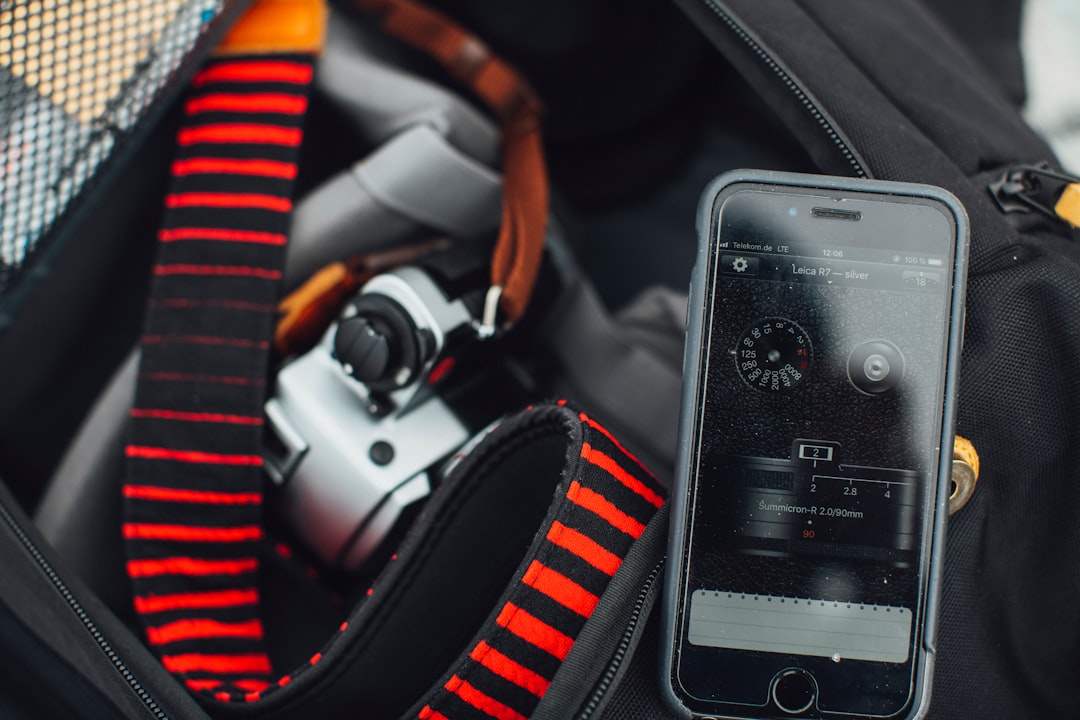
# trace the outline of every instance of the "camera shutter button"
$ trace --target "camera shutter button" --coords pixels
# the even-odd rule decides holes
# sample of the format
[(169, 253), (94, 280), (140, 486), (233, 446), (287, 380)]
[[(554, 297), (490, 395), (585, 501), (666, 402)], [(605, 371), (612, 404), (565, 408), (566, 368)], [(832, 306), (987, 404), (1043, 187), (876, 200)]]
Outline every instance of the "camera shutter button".
[(376, 329), (369, 319), (363, 316), (358, 316), (341, 321), (335, 336), (334, 345), (335, 355), (348, 373), (358, 380), (365, 383), (374, 383), (385, 377), (389, 366), (391, 353), (388, 339)]

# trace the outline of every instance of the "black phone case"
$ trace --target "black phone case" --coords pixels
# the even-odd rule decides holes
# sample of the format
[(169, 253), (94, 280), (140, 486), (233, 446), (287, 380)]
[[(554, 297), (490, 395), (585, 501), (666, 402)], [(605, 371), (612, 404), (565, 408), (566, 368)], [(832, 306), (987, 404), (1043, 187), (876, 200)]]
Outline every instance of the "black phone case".
[[(958, 370), (963, 331), (963, 317), (969, 232), (967, 215), (959, 199), (941, 188), (922, 184), (746, 169), (731, 171), (717, 177), (705, 188), (698, 205), (696, 225), (699, 241), (689, 292), (678, 449), (671, 498), (671, 515), (666, 573), (664, 579), (659, 686), (669, 706), (686, 717), (695, 716), (680, 701), (671, 686), (677, 634), (677, 611), (684, 567), (689, 509), (693, 492), (690, 480), (690, 463), (697, 434), (694, 429), (701, 396), (697, 382), (703, 357), (703, 333), (708, 329), (705, 300), (712, 266), (715, 208), (740, 183), (795, 188), (815, 188), (937, 200), (952, 212), (956, 236), (950, 331), (946, 369), (941, 448), (953, 447)], [(940, 453), (931, 545), (924, 604), (922, 639), (916, 659), (916, 681), (907, 719), (924, 718), (929, 708), (930, 688), (936, 651), (936, 630), (951, 467), (951, 452)]]

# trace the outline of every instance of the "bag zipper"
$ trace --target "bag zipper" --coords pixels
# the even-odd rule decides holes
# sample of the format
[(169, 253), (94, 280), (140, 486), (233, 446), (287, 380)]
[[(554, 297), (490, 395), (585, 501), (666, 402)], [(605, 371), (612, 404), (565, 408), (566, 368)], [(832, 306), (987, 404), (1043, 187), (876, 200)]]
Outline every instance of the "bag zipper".
[(827, 114), (809, 94), (798, 81), (765, 46), (730, 13), (726, 6), (716, 0), (702, 0), (703, 4), (717, 16), (766, 66), (782, 83), (806, 110), (822, 129), (850, 166), (854, 175), (861, 178), (873, 177), (857, 152)]
[(627, 656), (641, 620), (645, 615), (646, 606), (652, 607), (648, 601), (657, 580), (662, 576), (665, 561), (662, 557), (646, 578), (636, 600), (622, 636), (607, 668), (596, 685), (592, 694), (575, 720), (589, 720), (596, 711), (604, 697), (607, 693)]
[(139, 699), (157, 720), (169, 720), (169, 716), (158, 704), (137, 679), (111, 645), (64, 581), (15, 519), (1, 503), (0, 506), (0, 517), (23, 546), (63, 598), (119, 674)]

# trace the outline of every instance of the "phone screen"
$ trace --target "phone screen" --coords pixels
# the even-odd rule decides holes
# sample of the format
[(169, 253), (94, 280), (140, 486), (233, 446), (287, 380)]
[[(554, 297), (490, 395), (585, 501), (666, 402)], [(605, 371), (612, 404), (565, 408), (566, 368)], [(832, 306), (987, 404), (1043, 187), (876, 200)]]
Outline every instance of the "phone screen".
[[(782, 714), (890, 716), (905, 712), (914, 698), (932, 528), (940, 472), (947, 354), (950, 338), (956, 229), (952, 214), (937, 200), (798, 188), (740, 186), (729, 190), (714, 206), (702, 312), (694, 427), (687, 463), (689, 477), (672, 669), (674, 687), (682, 702), (698, 712), (760, 717)], [(793, 683), (776, 683), (784, 673), (800, 675)]]

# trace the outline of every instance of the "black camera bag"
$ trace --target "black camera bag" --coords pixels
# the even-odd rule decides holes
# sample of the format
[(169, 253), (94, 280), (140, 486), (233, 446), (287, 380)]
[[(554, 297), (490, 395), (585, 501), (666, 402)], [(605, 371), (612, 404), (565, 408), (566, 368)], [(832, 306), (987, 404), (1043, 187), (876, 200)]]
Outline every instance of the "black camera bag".
[[(1076, 559), (1080, 530), (1069, 511), (1077, 505), (1078, 393), (1080, 279), (1075, 231), (1026, 200), (1051, 208), (1062, 183), (1036, 166), (1054, 159), (992, 79), (925, 7), (914, 0), (875, 5), (854, 0), (794, 4), (780, 0), (678, 0), (691, 21), (775, 112), (821, 172), (930, 183), (947, 188), (963, 201), (972, 220), (972, 254), (958, 431), (978, 447), (983, 467), (975, 497), (950, 521), (938, 658), (931, 718), (1069, 716), (1076, 704), (1070, 697), (1080, 679), (1080, 633), (1071, 603), (1080, 583)], [(347, 675), (355, 660), (377, 669), (381, 661), (345, 646), (325, 655), (286, 701), (238, 704), (211, 701), (201, 708), (115, 616), (52, 552), (7, 493), (1, 498), (0, 548), (7, 582), (0, 584), (0, 633), (5, 649), (0, 712), (16, 717), (291, 717), (322, 716), (429, 717), (644, 718), (674, 717), (656, 690), (657, 619), (666, 530), (664, 509), (647, 523), (604, 588), (538, 702), (522, 701), (512, 687), (499, 706), (451, 702), (425, 712), (475, 647), (474, 631), (497, 613), (503, 590), (525, 575), (539, 546), (529, 540), (557, 516), (547, 505), (572, 478), (562, 471), (583, 441), (572, 412), (556, 405), (527, 412), (473, 450), (477, 462), (460, 464), (456, 482), (467, 488), (478, 463), (507, 451), (552, 476), (524, 501), (524, 546), (504, 557), (495, 588), (488, 588), (452, 646), (437, 648), (445, 667), (426, 671), (440, 678), (427, 690), (412, 688), (382, 709), (352, 704), (355, 679)], [(427, 546), (441, 522), (433, 513), (404, 544), (402, 555)], [(697, 92), (724, 95), (728, 87), (721, 76), (711, 88), (707, 78)], [(487, 499), (473, 513), (495, 512), (501, 501)], [(294, 627), (297, 637), (326, 627)], [(524, 714), (511, 708), (516, 698), (531, 709)], [(483, 534), (468, 553), (483, 553)], [(530, 463), (531, 452), (555, 459)], [(451, 494), (431, 511), (457, 502)], [(300, 642), (319, 646), (327, 636)], [(282, 565), (286, 583), (295, 570)], [(384, 581), (401, 581), (391, 570)]]

